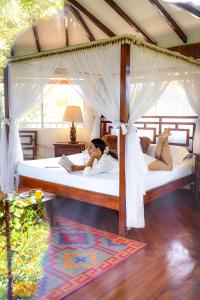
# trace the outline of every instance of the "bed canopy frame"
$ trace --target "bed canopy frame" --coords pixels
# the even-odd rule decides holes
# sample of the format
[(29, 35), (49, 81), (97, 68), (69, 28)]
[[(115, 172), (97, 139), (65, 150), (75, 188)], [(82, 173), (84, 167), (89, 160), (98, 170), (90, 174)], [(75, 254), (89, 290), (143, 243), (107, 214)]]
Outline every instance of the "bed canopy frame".
[[(57, 195), (63, 196), (105, 207), (119, 211), (119, 234), (124, 236), (126, 232), (126, 204), (125, 159), (125, 135), (122, 134), (122, 128), (120, 128), (120, 147), (119, 151), (120, 161), (120, 169), (119, 178), (120, 182), (119, 193), (119, 197), (84, 190), (76, 188), (52, 183), (35, 179), (22, 176), (20, 178), (20, 186), (35, 187), (41, 186), (48, 191), (53, 192)], [(78, 47), (80, 48), (95, 47), (99, 44), (106, 45), (108, 42), (113, 43), (121, 41), (120, 76), (120, 122), (126, 124), (128, 121), (128, 95), (130, 88), (130, 47), (131, 43), (130, 40), (136, 44), (146, 47), (165, 54), (175, 56), (186, 61), (196, 64), (198, 64), (198, 62), (167, 50), (165, 50), (155, 46), (126, 35), (121, 37), (111, 39), (99, 42), (94, 42), (76, 47), (69, 47), (64, 49), (56, 50), (52, 52), (47, 52), (11, 59), (9, 63), (43, 57), (56, 54), (61, 54), (70, 51), (76, 51)], [(154, 200), (162, 195), (172, 191), (193, 181), (195, 176), (191, 175), (184, 178), (168, 184), (164, 187), (150, 191), (144, 198), (144, 202), (148, 202)], [(8, 66), (7, 66), (4, 71), (5, 101), (5, 116), (8, 120), (10, 118), (9, 107), (9, 97)], [(9, 127), (7, 123), (6, 127), (7, 137), (9, 137)]]
[[(48, 191), (64, 197), (70, 198), (95, 205), (112, 209), (119, 212), (119, 234), (124, 236), (126, 232), (126, 224), (125, 195), (121, 193), (125, 190), (125, 182), (124, 177), (120, 177), (120, 188), (121, 194), (119, 196), (115, 196), (86, 190), (45, 181), (32, 178), (24, 176), (20, 176), (20, 186), (34, 188), (39, 186)], [(145, 122), (140, 121), (137, 123), (141, 124), (142, 123), (147, 130), (152, 127), (152, 123), (155, 123), (155, 125), (159, 125), (159, 130), (166, 125), (175, 125), (177, 130), (183, 130), (186, 134), (186, 138), (182, 145), (189, 146), (189, 140), (191, 140), (191, 147), (193, 142), (195, 127), (195, 120), (198, 116), (179, 116), (180, 121), (162, 121), (166, 116), (148, 116), (148, 119), (160, 119), (160, 121), (143, 121)], [(174, 191), (191, 183), (195, 181), (195, 174), (191, 174), (171, 182), (148, 191), (144, 197), (144, 202), (145, 204), (157, 199), (162, 196)], [(112, 129), (111, 122), (101, 118), (100, 133), (102, 137), (105, 134), (110, 134)], [(195, 201), (197, 201), (198, 193), (198, 188), (195, 188)], [(125, 159), (124, 152), (120, 152), (120, 159)], [(175, 119), (175, 116), (167, 116), (167, 118), (171, 119)], [(196, 154), (196, 160), (199, 160), (200, 156)], [(173, 143), (173, 145), (180, 145), (180, 143)], [(181, 129), (184, 124), (185, 129)], [(121, 172), (120, 176), (125, 176)], [(188, 132), (191, 132), (188, 137)]]

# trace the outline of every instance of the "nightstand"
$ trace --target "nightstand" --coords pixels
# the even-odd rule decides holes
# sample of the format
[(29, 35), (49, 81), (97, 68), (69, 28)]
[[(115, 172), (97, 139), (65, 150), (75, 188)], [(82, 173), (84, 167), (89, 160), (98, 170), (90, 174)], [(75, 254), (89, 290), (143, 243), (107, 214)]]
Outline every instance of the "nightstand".
[(200, 191), (199, 193), (200, 185), (200, 155), (198, 154), (196, 154), (195, 157), (195, 203), (198, 204), (199, 204), (200, 200), (199, 198), (200, 196)]
[(70, 155), (80, 153), (85, 150), (85, 144), (83, 143), (69, 144), (71, 143), (63, 143), (62, 142), (53, 144), (54, 145), (54, 149), (55, 157), (62, 156), (63, 154), (68, 155)]

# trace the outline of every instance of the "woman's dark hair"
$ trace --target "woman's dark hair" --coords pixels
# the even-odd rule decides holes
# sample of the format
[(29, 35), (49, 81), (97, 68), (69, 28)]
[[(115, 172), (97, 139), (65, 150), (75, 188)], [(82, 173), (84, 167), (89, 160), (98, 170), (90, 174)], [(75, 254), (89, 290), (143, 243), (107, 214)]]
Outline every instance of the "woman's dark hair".
[[(92, 139), (91, 142), (95, 147), (95, 148), (99, 148), (102, 153), (103, 154), (106, 147), (106, 145), (104, 141), (100, 138), (94, 138), (96, 139)], [(118, 156), (116, 152), (112, 151), (109, 150), (107, 154), (112, 156), (113, 158), (118, 159)]]

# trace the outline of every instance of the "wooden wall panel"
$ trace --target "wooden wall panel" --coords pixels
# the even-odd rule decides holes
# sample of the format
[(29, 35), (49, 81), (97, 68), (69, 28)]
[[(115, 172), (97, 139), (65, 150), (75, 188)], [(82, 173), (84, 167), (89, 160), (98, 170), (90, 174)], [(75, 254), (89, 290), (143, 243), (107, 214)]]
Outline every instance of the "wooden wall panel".
[(178, 46), (169, 48), (169, 50), (170, 50), (181, 53), (182, 54), (186, 56), (195, 58), (196, 59), (200, 59), (200, 43), (195, 43), (197, 44), (190, 44)]

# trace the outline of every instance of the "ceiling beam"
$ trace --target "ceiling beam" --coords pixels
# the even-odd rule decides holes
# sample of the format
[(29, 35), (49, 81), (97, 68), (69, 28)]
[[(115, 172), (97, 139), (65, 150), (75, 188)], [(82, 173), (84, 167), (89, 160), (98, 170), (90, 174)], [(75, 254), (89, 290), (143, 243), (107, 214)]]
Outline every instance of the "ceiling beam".
[(12, 56), (14, 56), (14, 42), (12, 46), (11, 45), (10, 54)]
[(67, 15), (67, 11), (68, 7), (67, 9), (67, 4), (64, 3), (64, 19), (65, 33), (65, 40), (66, 46), (69, 46), (69, 37), (68, 32), (68, 28), (67, 24), (68, 25)]
[(36, 44), (36, 45), (38, 52), (41, 52), (41, 44), (40, 44), (38, 32), (37, 27), (34, 23), (32, 27), (32, 28)]
[(200, 11), (188, 4), (184, 3), (180, 3), (182, 2), (178, 3), (172, 3), (174, 4), (178, 7), (183, 9), (185, 10), (194, 16), (200, 19)]
[(69, 7), (71, 11), (79, 23), (83, 28), (85, 31), (87, 35), (89, 40), (91, 41), (95, 41), (95, 40), (94, 36), (85, 22), (83, 18), (80, 13), (76, 8), (69, 4)]
[(147, 41), (151, 43), (156, 44), (156, 40), (155, 42), (137, 23), (125, 13), (125, 11), (112, 0), (104, 0), (111, 8), (133, 28), (138, 32), (142, 34), (142, 35)]
[(75, 0), (68, 0), (68, 4), (69, 3), (79, 10), (80, 11), (90, 19), (95, 25), (107, 35), (110, 37), (114, 37), (115, 35), (112, 31), (99, 20), (92, 14), (79, 3)]
[(149, 2), (157, 8), (159, 12), (165, 19), (170, 26), (179, 37), (184, 43), (187, 43), (187, 37), (180, 27), (177, 24), (174, 20), (168, 13), (164, 8), (159, 2), (158, 0), (149, 0)]

